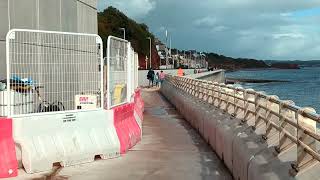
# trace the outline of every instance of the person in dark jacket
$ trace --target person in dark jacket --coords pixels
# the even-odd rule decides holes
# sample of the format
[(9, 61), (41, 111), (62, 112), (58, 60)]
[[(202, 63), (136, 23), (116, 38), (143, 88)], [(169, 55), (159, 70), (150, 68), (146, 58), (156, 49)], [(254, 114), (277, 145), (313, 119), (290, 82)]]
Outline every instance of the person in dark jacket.
[(149, 87), (153, 87), (154, 79), (155, 74), (152, 68), (150, 68), (147, 75), (147, 79), (149, 80)]

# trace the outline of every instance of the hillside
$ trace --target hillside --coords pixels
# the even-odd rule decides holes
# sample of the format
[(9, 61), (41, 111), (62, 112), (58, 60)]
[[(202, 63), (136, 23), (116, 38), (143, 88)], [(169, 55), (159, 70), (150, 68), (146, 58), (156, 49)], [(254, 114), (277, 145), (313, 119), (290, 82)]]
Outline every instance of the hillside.
[(99, 34), (103, 40), (105, 48), (106, 46), (107, 39), (110, 35), (123, 38), (123, 32), (119, 28), (126, 28), (126, 39), (131, 42), (133, 48), (139, 55), (139, 68), (145, 68), (145, 57), (148, 56), (149, 58), (149, 42), (148, 37), (151, 37), (153, 42), (152, 51), (152, 67), (155, 68), (159, 67), (159, 57), (156, 49), (154, 45), (154, 34), (150, 33), (147, 24), (140, 24), (129, 18), (124, 14), (117, 9), (112, 7), (109, 7), (102, 12), (98, 13), (98, 30)]
[(268, 68), (271, 67), (264, 62), (265, 61), (252, 59), (240, 58), (236, 58), (228, 57), (214, 53), (206, 53), (206, 54), (208, 61), (209, 67), (216, 67), (230, 70), (234, 70), (248, 68)]

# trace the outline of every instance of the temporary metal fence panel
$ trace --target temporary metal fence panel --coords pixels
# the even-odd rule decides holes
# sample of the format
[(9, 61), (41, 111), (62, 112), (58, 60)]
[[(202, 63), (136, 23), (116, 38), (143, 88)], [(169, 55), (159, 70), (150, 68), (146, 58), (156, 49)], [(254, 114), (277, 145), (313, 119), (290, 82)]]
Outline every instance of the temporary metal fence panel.
[(111, 36), (109, 36), (107, 46), (107, 84), (107, 93), (108, 107), (109, 109), (129, 102), (129, 95), (128, 97), (129, 90), (128, 86), (129, 86), (128, 80), (129, 76), (129, 72), (128, 68), (130, 68), (128, 58), (130, 57), (129, 53), (129, 49), (130, 45), (126, 40)]
[(0, 91), (0, 116), (22, 116), (30, 114), (45, 113), (54, 113), (57, 111), (83, 111), (101, 109), (103, 101), (103, 66), (102, 40), (98, 35), (34, 30), (15, 29), (8, 32), (6, 40), (6, 50), (7, 80), (5, 81), (6, 87), (6, 91)]
[(134, 58), (135, 66), (134, 64), (135, 72), (135, 76), (134, 79), (135, 77), (134, 83), (135, 81), (135, 88), (138, 88), (139, 78), (138, 79), (139, 75), (138, 68), (139, 68), (139, 64), (138, 53), (135, 53)]
[(129, 76), (131, 84), (130, 85), (130, 96), (133, 96), (134, 95), (134, 91), (136, 87), (135, 86), (135, 64), (134, 57), (135, 53), (133, 48), (131, 47), (130, 46), (131, 51), (130, 52), (130, 76)]

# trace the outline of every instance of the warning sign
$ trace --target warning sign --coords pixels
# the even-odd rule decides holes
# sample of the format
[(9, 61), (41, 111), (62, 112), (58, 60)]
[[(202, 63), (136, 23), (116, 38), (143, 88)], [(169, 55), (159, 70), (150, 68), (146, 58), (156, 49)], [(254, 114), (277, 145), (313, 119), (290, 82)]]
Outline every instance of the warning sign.
[(76, 95), (75, 100), (75, 109), (92, 110), (97, 108), (97, 96), (93, 95)]

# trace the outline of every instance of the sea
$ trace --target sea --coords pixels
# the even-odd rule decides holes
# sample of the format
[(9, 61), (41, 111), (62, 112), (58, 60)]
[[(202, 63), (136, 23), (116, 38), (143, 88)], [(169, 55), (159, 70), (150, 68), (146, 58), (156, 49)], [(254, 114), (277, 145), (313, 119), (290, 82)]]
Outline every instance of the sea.
[(311, 107), (315, 109), (320, 114), (320, 67), (306, 67), (299, 69), (275, 69), (253, 70), (241, 70), (233, 72), (226, 73), (226, 77), (249, 79), (281, 80), (289, 82), (279, 82), (256, 84), (258, 83), (246, 83), (238, 84), (236, 85), (247, 89), (249, 88), (258, 91), (262, 91), (270, 95), (277, 95), (280, 99), (285, 100), (293, 100), (297, 106), (302, 107)]

